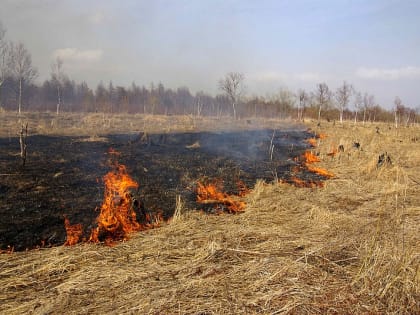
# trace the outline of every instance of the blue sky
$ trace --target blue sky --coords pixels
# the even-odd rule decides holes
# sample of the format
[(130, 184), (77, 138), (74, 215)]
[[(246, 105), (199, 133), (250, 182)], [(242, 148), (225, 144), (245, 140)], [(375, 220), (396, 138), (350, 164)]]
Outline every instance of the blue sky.
[(69, 1), (47, 0), (0, 0), (0, 20), (7, 29), (7, 38), (23, 42), (32, 53), (33, 63), (39, 68), (39, 82), (49, 77), (50, 65), (56, 56), (63, 58), (65, 71), (73, 80), (86, 80), (93, 89), (101, 79), (105, 83), (112, 80), (115, 85), (130, 85), (134, 80), (139, 86), (161, 81), (167, 87), (187, 86), (193, 91), (203, 90), (213, 94), (217, 92), (217, 82), (226, 72), (239, 71), (245, 74), (248, 95), (274, 95), (281, 88), (314, 90), (316, 83), (325, 82), (334, 90), (345, 80), (353, 85), (358, 91), (374, 94), (378, 103), (390, 109), (397, 94), (407, 106), (420, 107), (420, 1), (308, 1), (200, 1), (145, 1), (77, 0)]

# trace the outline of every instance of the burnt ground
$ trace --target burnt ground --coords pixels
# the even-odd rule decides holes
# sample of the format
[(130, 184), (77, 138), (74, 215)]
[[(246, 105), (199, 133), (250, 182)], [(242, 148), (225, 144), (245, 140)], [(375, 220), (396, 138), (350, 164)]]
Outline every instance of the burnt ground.
[[(28, 150), (28, 158), (25, 167), (21, 167), (19, 138), (0, 138), (0, 249), (25, 250), (39, 246), (51, 246), (63, 244), (65, 239), (64, 216), (69, 217), (71, 224), (82, 223), (86, 235), (94, 225), (102, 200), (104, 191), (102, 177), (111, 169), (109, 149), (112, 148), (121, 153), (118, 157), (118, 162), (126, 165), (128, 172), (139, 184), (138, 190), (131, 192), (149, 212), (161, 211), (166, 218), (170, 217), (175, 207), (176, 195), (182, 195), (188, 209), (199, 209), (203, 207), (195, 203), (195, 186), (198, 181), (222, 180), (226, 193), (238, 193), (237, 180), (243, 181), (251, 189), (258, 178), (271, 181), (277, 177), (286, 179), (290, 177), (291, 168), (297, 164), (292, 158), (301, 154), (309, 146), (303, 141), (313, 135), (304, 131), (275, 131), (266, 129), (253, 131), (156, 134), (150, 135), (132, 134), (107, 135), (96, 140), (86, 137), (44, 136), (39, 135), (29, 136), (27, 140)], [(309, 173), (300, 175), (313, 178), (318, 175)], [(271, 160), (269, 152), (272, 143), (274, 148)]]

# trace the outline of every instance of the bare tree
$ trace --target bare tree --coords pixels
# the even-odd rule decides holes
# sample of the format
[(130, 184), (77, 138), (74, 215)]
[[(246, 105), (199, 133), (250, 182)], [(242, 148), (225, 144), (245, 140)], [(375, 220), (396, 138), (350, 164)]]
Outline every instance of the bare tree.
[(65, 77), (65, 76), (62, 69), (63, 65), (63, 60), (59, 57), (57, 57), (55, 61), (51, 66), (51, 74), (52, 80), (56, 86), (57, 92), (57, 101), (56, 114), (58, 115), (59, 113), (62, 101), (62, 87), (64, 83)]
[(414, 119), (415, 115), (415, 111), (411, 108), (407, 106), (403, 105), (403, 104), (401, 100), (397, 95), (394, 102), (395, 107), (394, 108), (395, 122), (395, 126), (396, 128), (405, 121), (405, 126), (408, 127), (411, 119), (415, 120)]
[(395, 128), (398, 128), (398, 124), (400, 119), (401, 112), (402, 112), (404, 107), (401, 100), (398, 96), (396, 96), (394, 102), (394, 114), (395, 124)]
[[(375, 104), (375, 100), (373, 95), (369, 95), (368, 93), (365, 93), (363, 97), (363, 124), (365, 124), (366, 119), (366, 115), (367, 111), (371, 111), (371, 110)], [(370, 114), (369, 115), (370, 117)]]
[(321, 113), (322, 109), (331, 102), (332, 93), (329, 89), (328, 85), (325, 83), (321, 83), (317, 84), (317, 89), (314, 95), (318, 105), (318, 122), (320, 121)]
[(354, 101), (355, 113), (354, 122), (356, 125), (358, 116), (359, 111), (363, 108), (363, 98), (361, 92), (357, 92), (355, 94)]
[(350, 86), (346, 81), (344, 81), (342, 86), (337, 89), (335, 96), (337, 102), (337, 106), (340, 114), (339, 117), (341, 125), (343, 122), (343, 116), (344, 110), (346, 110), (348, 106), (350, 99), (351, 96), (353, 92), (353, 88), (351, 84)]
[(309, 95), (308, 94), (304, 89), (300, 89), (298, 92), (299, 102), (296, 104), (298, 104), (297, 111), (297, 120), (300, 121), (304, 121), (304, 117), (303, 114), (304, 112), (309, 99)]
[(196, 116), (199, 117), (200, 117), (202, 112), (203, 106), (203, 102), (202, 98), (205, 97), (204, 93), (202, 92), (198, 92), (200, 93), (196, 93), (196, 110)]
[(243, 92), (244, 88), (243, 84), (244, 80), (244, 76), (242, 73), (234, 72), (228, 72), (223, 79), (219, 80), (219, 88), (226, 93), (230, 100), (232, 104), (233, 116), (235, 120), (237, 116), (236, 113), (236, 107), (239, 102)]
[(272, 102), (276, 108), (276, 112), (280, 115), (280, 118), (285, 118), (290, 115), (291, 112), (294, 107), (296, 99), (296, 95), (292, 92), (286, 88), (280, 88), (279, 92), (274, 95), (273, 94)]
[(420, 106), (417, 106), (414, 110), (414, 124), (418, 124), (419, 123), (420, 113)]
[(410, 123), (410, 121), (413, 121), (414, 124), (416, 113), (416, 111), (414, 109), (410, 108), (406, 108), (405, 113), (405, 123), (406, 127), (408, 127)]
[(2, 105), (2, 94), (1, 94), (3, 83), (4, 83), (8, 73), (7, 63), (8, 53), (8, 44), (5, 39), (6, 30), (0, 22), (0, 108)]
[(9, 67), (12, 74), (18, 83), (18, 112), (21, 113), (22, 103), (22, 96), (23, 86), (31, 82), (37, 75), (37, 69), (32, 66), (31, 55), (21, 42), (16, 45), (14, 44), (11, 45), (9, 64)]

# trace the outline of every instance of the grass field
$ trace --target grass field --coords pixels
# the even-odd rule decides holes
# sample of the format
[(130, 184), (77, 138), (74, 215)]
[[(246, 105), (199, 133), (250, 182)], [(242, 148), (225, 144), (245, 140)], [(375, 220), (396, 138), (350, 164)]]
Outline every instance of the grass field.
[[(176, 217), (159, 228), (133, 234), (130, 240), (111, 247), (94, 244), (80, 244), (73, 247), (56, 247), (0, 255), (0, 313), (7, 314), (288, 314), (420, 314), (420, 126), (395, 128), (383, 123), (355, 124), (349, 121), (342, 124), (307, 122), (306, 127), (326, 135), (313, 150), (321, 159), (320, 165), (336, 175), (321, 188), (297, 188), (288, 184), (257, 182), (251, 193), (244, 198), (247, 203), (245, 212), (238, 215), (210, 215), (184, 208), (180, 201)], [(88, 115), (74, 114), (57, 117), (51, 114), (27, 114), (21, 121), (28, 121), (33, 134), (89, 134), (94, 142), (100, 140), (101, 135), (109, 132), (209, 130), (269, 127), (282, 129), (294, 126), (292, 122), (257, 120), (232, 122), (228, 119), (210, 119), (185, 116), (140, 116), (94, 114)], [(15, 114), (0, 113), (2, 137), (15, 136), (20, 127)], [(391, 162), (378, 163), (379, 156), (386, 152)], [(345, 151), (331, 154), (341, 144)], [(353, 147), (357, 141), (361, 148)]]

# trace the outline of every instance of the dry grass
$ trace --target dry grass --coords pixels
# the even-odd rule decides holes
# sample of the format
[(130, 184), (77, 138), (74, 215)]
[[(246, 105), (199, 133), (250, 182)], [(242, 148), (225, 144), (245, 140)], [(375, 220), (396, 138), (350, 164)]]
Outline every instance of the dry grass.
[[(4, 111), (0, 113), (0, 137), (16, 137), (21, 128), (21, 124), (28, 122), (29, 134), (56, 135), (89, 136), (93, 138), (107, 134), (130, 133), (142, 132), (153, 133), (187, 132), (204, 131), (235, 130), (240, 130), (262, 128), (279, 128), (279, 121), (272, 119), (262, 119), (258, 118), (247, 120), (240, 120), (233, 122), (230, 117), (198, 117), (189, 115), (179, 116), (150, 115), (138, 114), (116, 114), (94, 113), (66, 113), (57, 115), (53, 112), (29, 112), (19, 115), (14, 112)], [(281, 121), (281, 129), (295, 128), (296, 124), (291, 121)]]
[[(266, 184), (258, 182), (253, 192), (247, 197), (248, 206), (244, 214), (211, 216), (182, 209), (181, 201), (176, 219), (160, 228), (133, 235), (131, 240), (111, 248), (99, 245), (87, 244), (0, 255), (0, 312), (6, 314), (147, 314), (235, 314), (240, 313), (263, 314), (416, 314), (420, 313), (420, 209), (420, 143), (410, 140), (419, 134), (419, 127), (388, 129), (388, 125), (380, 124), (380, 132), (376, 133), (375, 125), (358, 126), (348, 123), (343, 126), (324, 123), (316, 130), (328, 135), (314, 151), (320, 154), (322, 166), (336, 174), (323, 188), (298, 188), (285, 184)], [(377, 167), (378, 156), (386, 151), (392, 159), (392, 164)], [(326, 154), (341, 143), (346, 150), (332, 158)], [(354, 141), (361, 143), (361, 151), (351, 147)], [(315, 130), (315, 124), (309, 124)]]

